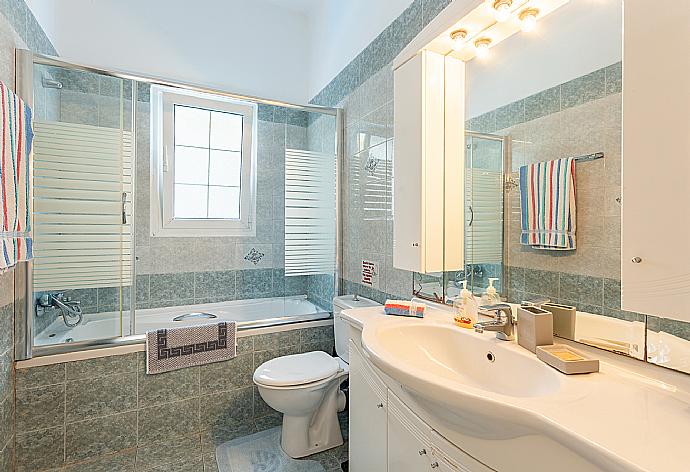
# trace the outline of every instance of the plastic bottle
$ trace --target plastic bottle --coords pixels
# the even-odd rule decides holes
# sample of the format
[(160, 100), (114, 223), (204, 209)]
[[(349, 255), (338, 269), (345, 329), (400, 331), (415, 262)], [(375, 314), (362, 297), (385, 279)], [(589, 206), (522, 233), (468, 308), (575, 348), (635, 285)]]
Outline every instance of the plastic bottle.
[(478, 305), (473, 294), (466, 288), (467, 282), (466, 280), (461, 282), (463, 286), (459, 296), (455, 298), (454, 305), (456, 312), (454, 319), (455, 324), (460, 327), (471, 329), (477, 323), (478, 309)]
[(495, 281), (500, 280), (497, 278), (488, 278), (489, 285), (484, 293), (481, 298), (481, 306), (490, 305), (501, 303), (501, 299), (497, 292), (496, 288), (492, 285)]

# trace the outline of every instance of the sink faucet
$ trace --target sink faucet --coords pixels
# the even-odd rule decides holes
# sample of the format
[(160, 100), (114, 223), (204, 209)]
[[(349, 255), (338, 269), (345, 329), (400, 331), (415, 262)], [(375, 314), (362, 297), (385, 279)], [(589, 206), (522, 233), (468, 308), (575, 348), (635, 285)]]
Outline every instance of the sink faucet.
[(515, 329), (515, 323), (513, 319), (512, 310), (510, 305), (503, 303), (483, 306), (479, 308), (496, 312), (496, 317), (494, 320), (483, 322), (479, 322), (473, 325), (475, 331), (481, 333), (485, 331), (495, 331), (497, 339), (508, 341), (515, 339), (514, 331)]

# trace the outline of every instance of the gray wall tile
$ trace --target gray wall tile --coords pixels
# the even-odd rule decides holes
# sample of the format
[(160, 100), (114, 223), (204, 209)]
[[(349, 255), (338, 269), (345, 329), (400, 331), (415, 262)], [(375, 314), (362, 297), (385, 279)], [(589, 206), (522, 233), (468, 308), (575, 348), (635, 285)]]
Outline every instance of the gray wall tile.
[(130, 353), (130, 354), (102, 357), (85, 360), (66, 363), (66, 380), (72, 380), (85, 379), (100, 376), (136, 372), (138, 366), (137, 353)]
[(201, 397), (200, 416), (201, 425), (202, 429), (208, 429), (212, 430), (219, 429), (228, 431), (239, 430), (246, 426), (249, 419), (253, 417), (253, 386), (240, 389), (216, 394), (205, 395)]
[(66, 382), (66, 422), (72, 422), (120, 413), (136, 409), (137, 405), (137, 384), (136, 373), (126, 373)]
[(572, 80), (561, 85), (561, 108), (564, 109), (584, 104), (584, 103), (604, 97), (605, 93), (605, 73), (602, 68), (589, 74)]
[(60, 467), (64, 462), (64, 426), (54, 428), (17, 434), (16, 441), (16, 460), (18, 472), (31, 472)]
[(64, 424), (65, 406), (65, 388), (64, 384), (56, 385), (26, 390), (17, 395), (16, 402), (16, 426), (18, 432), (23, 432), (59, 426)]
[(145, 368), (141, 367), (139, 371), (138, 377), (139, 387), (139, 407), (145, 407), (190, 398), (199, 395), (199, 368), (197, 367), (183, 369), (165, 373), (153, 375), (149, 375), (145, 374)]
[(200, 369), (200, 389), (201, 395), (214, 392), (232, 390), (253, 385), (252, 381), (254, 370), (252, 353), (239, 354), (236, 358), (230, 360), (203, 365)]
[(174, 443), (176, 437), (192, 434), (199, 431), (199, 397), (171, 403), (157, 405), (139, 410), (138, 415), (138, 420), (139, 442), (143, 444), (159, 441), (167, 440)]
[(65, 363), (30, 368), (20, 369), (16, 369), (16, 386), (17, 390), (64, 383), (66, 376)]
[(65, 457), (68, 462), (92, 458), (101, 455), (121, 451), (136, 446), (137, 438), (137, 428), (132, 426), (137, 424), (137, 412), (130, 412), (74, 423), (66, 424)]
[(133, 472), (135, 468), (136, 452), (131, 450), (122, 453), (109, 455), (67, 466), (62, 470), (65, 472)]

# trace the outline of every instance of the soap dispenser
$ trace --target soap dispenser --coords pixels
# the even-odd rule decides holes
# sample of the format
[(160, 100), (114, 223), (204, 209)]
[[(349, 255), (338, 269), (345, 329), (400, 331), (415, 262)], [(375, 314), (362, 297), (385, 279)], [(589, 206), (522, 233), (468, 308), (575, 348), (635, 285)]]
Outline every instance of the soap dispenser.
[(485, 293), (481, 296), (481, 302), (482, 306), (496, 304), (501, 303), (501, 299), (497, 292), (496, 288), (492, 285), (495, 281), (500, 280), (497, 278), (488, 278), (488, 282), (489, 284), (487, 288)]
[(466, 288), (467, 284), (466, 279), (460, 282), (463, 286), (459, 296), (455, 298), (454, 302), (455, 314), (454, 320), (455, 324), (461, 327), (471, 329), (477, 323), (478, 309), (478, 305), (473, 294)]

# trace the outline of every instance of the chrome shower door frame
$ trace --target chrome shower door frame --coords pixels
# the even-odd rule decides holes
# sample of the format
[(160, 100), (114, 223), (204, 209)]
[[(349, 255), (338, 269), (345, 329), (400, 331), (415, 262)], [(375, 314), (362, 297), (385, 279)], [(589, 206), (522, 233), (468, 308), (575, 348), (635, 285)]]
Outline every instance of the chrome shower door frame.
[[(303, 105), (245, 95), (159, 78), (134, 74), (63, 61), (57, 58), (22, 49), (16, 49), (16, 91), (26, 104), (33, 108), (33, 66), (37, 64), (53, 66), (99, 74), (133, 81), (132, 94), (132, 139), (133, 145), (132, 168), (136, 170), (136, 158), (137, 154), (136, 133), (137, 83), (165, 86), (204, 93), (208, 93), (233, 99), (249, 101), (260, 104), (291, 108), (295, 110), (334, 116), (336, 123), (335, 137), (336, 149), (336, 234), (335, 243), (336, 255), (334, 277), (334, 296), (341, 295), (342, 262), (342, 204), (340, 196), (344, 150), (344, 122), (343, 109), (316, 105)], [(131, 335), (44, 346), (34, 346), (33, 325), (33, 262), (27, 261), (18, 265), (15, 274), (15, 360), (27, 360), (33, 357), (144, 343), (146, 335)], [(130, 333), (134, 333), (136, 320), (134, 302), (135, 297), (130, 296)], [(136, 286), (136, 267), (135, 244), (132, 244), (132, 292)], [(131, 206), (135, 216), (135, 172), (133, 172)], [(256, 325), (250, 324), (239, 329), (248, 329), (266, 325), (262, 322)], [(135, 218), (132, 217), (132, 241), (134, 242)], [(33, 214), (33, 197), (30, 202), (30, 210)], [(29, 173), (33, 176), (32, 166)]]

